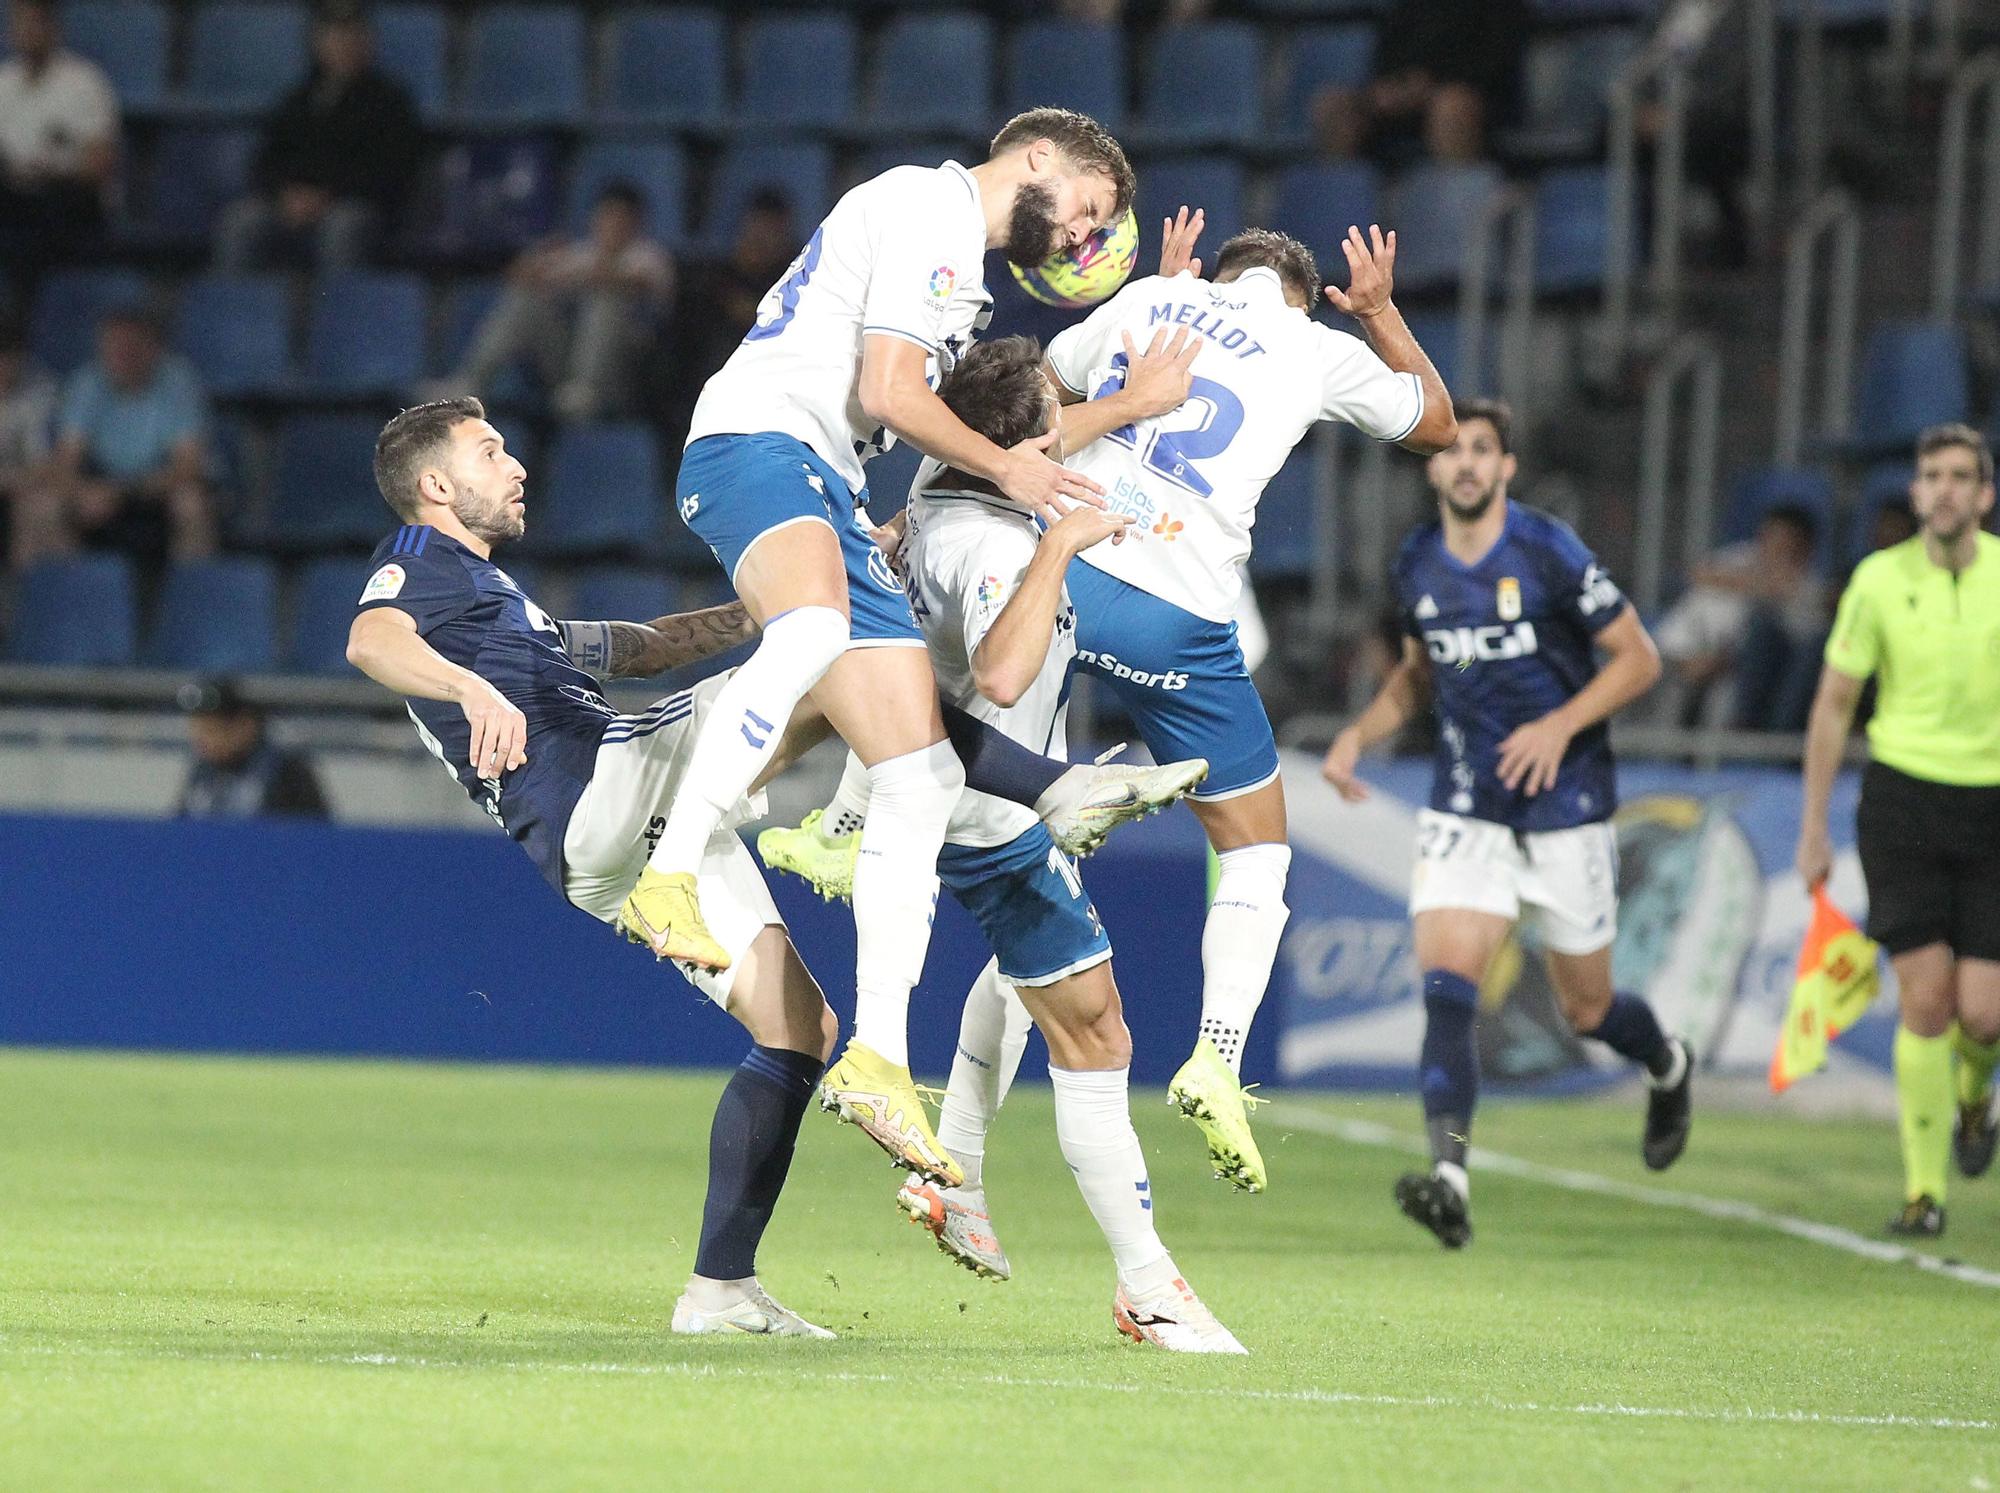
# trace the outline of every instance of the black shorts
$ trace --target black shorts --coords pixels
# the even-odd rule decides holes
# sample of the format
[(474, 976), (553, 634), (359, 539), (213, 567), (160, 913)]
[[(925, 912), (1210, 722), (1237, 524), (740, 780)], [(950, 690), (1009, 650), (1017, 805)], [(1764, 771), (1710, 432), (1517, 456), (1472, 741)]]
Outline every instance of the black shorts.
[(1875, 761), (1865, 771), (1857, 816), (1859, 851), (1869, 896), (1868, 933), (1893, 955), (1937, 943), (1946, 943), (1957, 957), (2000, 961), (2000, 787), (1962, 787), (1922, 780)]

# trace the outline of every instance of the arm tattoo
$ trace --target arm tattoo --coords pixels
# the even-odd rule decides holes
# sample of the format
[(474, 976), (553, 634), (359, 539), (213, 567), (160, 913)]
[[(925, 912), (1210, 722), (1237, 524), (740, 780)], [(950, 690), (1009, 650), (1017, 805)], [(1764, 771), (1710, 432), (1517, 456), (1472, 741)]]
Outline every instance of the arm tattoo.
[(710, 658), (758, 635), (740, 600), (720, 607), (662, 617), (649, 623), (611, 622), (607, 677), (647, 677)]

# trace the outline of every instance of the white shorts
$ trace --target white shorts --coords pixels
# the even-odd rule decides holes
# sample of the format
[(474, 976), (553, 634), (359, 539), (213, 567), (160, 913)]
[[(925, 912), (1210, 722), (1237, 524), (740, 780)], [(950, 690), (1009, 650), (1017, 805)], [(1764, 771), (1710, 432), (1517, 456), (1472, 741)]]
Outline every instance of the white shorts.
[(1478, 911), (1518, 921), (1526, 908), (1536, 914), (1544, 946), (1558, 953), (1582, 955), (1604, 948), (1616, 938), (1616, 834), (1607, 822), (1521, 835), (1501, 824), (1425, 809), (1419, 812), (1419, 852), (1411, 886), (1410, 913), (1449, 909)]
[[(657, 842), (704, 720), (731, 671), (724, 671), (633, 716), (618, 717), (598, 750), (594, 775), (576, 805), (565, 836), (565, 895), (571, 903), (607, 923), (613, 923)], [(728, 971), (712, 972), (677, 963), (677, 967), (709, 999), (726, 1008), (736, 968), (763, 927), (784, 925), (760, 870), (734, 828), (763, 814), (761, 797), (740, 802), (711, 838), (697, 874), (701, 909), (710, 931), (734, 961)]]

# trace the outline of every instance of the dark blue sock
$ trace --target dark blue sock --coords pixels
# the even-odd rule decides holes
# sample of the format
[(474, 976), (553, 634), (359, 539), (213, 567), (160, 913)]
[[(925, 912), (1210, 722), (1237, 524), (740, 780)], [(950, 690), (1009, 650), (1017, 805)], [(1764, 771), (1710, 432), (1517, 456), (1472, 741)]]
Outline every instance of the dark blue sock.
[(1434, 1160), (1464, 1166), (1471, 1120), (1477, 1097), (1477, 1048), (1475, 1030), (1478, 995), (1476, 983), (1450, 971), (1426, 970), (1423, 975), (1426, 1026), (1421, 1049), (1419, 1073), (1422, 1102)]
[(754, 1275), (756, 1252), (788, 1173), (801, 1121), (825, 1064), (815, 1056), (759, 1045), (752, 1048), (728, 1082), (717, 1105), (711, 1130), (709, 1180), (695, 1273), (714, 1280), (737, 1280)]
[(1622, 1056), (1644, 1065), (1656, 1078), (1666, 1075), (1674, 1065), (1672, 1049), (1650, 1005), (1643, 998), (1618, 993), (1595, 1030), (1581, 1034), (1604, 1043)]
[(994, 727), (947, 703), (943, 707), (944, 723), (953, 748), (964, 768), (968, 787), (1031, 808), (1071, 764), (1034, 753)]

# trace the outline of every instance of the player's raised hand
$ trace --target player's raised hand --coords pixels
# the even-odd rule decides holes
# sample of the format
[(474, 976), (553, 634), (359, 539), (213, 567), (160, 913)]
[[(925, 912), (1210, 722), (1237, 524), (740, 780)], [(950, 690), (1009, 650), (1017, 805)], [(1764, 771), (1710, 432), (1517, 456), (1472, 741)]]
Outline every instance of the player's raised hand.
[(1205, 212), (1200, 208), (1190, 209), (1183, 204), (1176, 218), (1164, 219), (1159, 275), (1170, 278), (1185, 271), (1197, 276), (1201, 274), (1202, 262), (1192, 254), (1205, 225)]
[(1554, 712), (1518, 728), (1501, 742), (1497, 767), (1501, 782), (1511, 791), (1520, 791), (1531, 797), (1555, 785), (1561, 763), (1573, 734)]
[(1080, 507), (1072, 509), (1047, 530), (1043, 542), (1065, 546), (1072, 557), (1108, 538), (1114, 544), (1121, 543), (1132, 520), (1129, 515), (1096, 507)]
[(1060, 436), (1059, 426), (1009, 448), (1007, 464), (994, 480), (1004, 494), (1053, 524), (1078, 503), (1103, 508), (1102, 487), (1084, 474), (1061, 466), (1046, 454)]
[(470, 727), (471, 743), (468, 760), (482, 779), (498, 779), (504, 771), (516, 769), (526, 763), (527, 724), (524, 714), (491, 685), (480, 679), (478, 688), (470, 691), (458, 701)]
[(1350, 726), (1335, 737), (1321, 765), (1321, 772), (1324, 779), (1335, 788), (1343, 800), (1352, 803), (1362, 802), (1370, 796), (1369, 788), (1357, 775), (1356, 771), (1362, 748), (1360, 734)]
[(1144, 354), (1139, 352), (1130, 332), (1121, 332), (1127, 362), (1126, 393), (1139, 405), (1139, 418), (1163, 415), (1179, 408), (1191, 394), (1192, 381), (1191, 365), (1201, 348), (1203, 340), (1183, 327), (1175, 330), (1170, 341), (1164, 328), (1155, 331)]
[(1366, 238), (1358, 226), (1351, 226), (1341, 245), (1350, 269), (1350, 284), (1345, 292), (1334, 286), (1325, 287), (1326, 299), (1337, 309), (1360, 320), (1376, 315), (1388, 307), (1392, 298), (1396, 235), (1393, 229), (1385, 235), (1378, 225), (1372, 225)]

